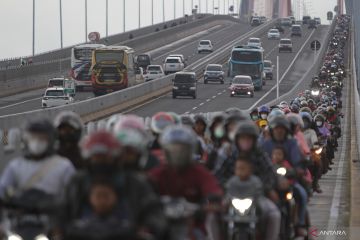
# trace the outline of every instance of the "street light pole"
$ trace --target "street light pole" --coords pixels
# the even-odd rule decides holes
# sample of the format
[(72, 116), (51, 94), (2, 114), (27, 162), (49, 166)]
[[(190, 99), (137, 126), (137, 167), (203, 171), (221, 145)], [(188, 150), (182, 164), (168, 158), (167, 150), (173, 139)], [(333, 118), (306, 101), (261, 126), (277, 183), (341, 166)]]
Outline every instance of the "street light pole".
[(213, 0), (212, 3), (212, 12), (214, 16), (215, 13), (215, 0)]
[(277, 56), (277, 85), (276, 90), (277, 96), (276, 94), (278, 100), (279, 98), (279, 56)]
[(185, 0), (183, 0), (182, 5), (183, 3), (183, 14), (182, 14), (184, 17), (185, 13)]
[(106, 0), (106, 37), (108, 37), (108, 0)]
[(87, 42), (88, 36), (87, 37), (88, 33), (87, 20), (87, 0), (85, 0), (85, 42)]
[(173, 5), (174, 3), (174, 10), (173, 8), (174, 12), (174, 14), (173, 12), (174, 16), (174, 19), (176, 19), (176, 0), (174, 0)]
[(208, 13), (208, 0), (206, 0), (206, 8), (205, 13)]
[(162, 5), (163, 3), (163, 8), (162, 6), (163, 10), (162, 8), (163, 12), (163, 22), (165, 22), (165, 0), (163, 0)]
[(61, 48), (63, 48), (63, 34), (62, 19), (62, 0), (59, 1), (60, 15), (59, 13), (60, 19), (60, 38)]
[(126, 0), (123, 0), (123, 32), (127, 31), (126, 30), (126, 22), (125, 24), (126, 18)]
[(32, 42), (33, 40), (32, 47), (32, 54), (34, 57), (35, 53), (35, 0), (33, 0), (33, 34), (32, 39), (33, 37)]
[(141, 26), (141, 0), (138, 0), (138, 28), (142, 27)]
[(152, 16), (152, 26), (154, 23), (154, 0), (151, 0)]

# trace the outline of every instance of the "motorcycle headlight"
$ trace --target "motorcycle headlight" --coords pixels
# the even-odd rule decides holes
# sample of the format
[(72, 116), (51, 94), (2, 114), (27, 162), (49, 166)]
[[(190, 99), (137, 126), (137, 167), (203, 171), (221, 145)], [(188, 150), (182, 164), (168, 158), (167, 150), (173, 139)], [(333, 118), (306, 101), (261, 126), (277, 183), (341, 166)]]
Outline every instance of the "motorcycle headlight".
[(319, 90), (312, 90), (311, 93), (313, 96), (318, 96), (320, 92)]
[(290, 192), (289, 191), (286, 195), (286, 198), (287, 200), (291, 200), (293, 198), (293, 194)]
[(331, 72), (332, 77), (335, 73), (333, 72)]
[(241, 213), (239, 214), (243, 214), (251, 207), (252, 203), (252, 199), (248, 198), (244, 198), (246, 199), (233, 199), (232, 202), (233, 207)]
[(282, 167), (281, 167), (279, 168), (278, 168), (276, 172), (277, 172), (278, 175), (285, 176), (287, 172), (286, 168)]
[(235, 94), (235, 91), (232, 91), (232, 94)]
[(343, 74), (345, 72), (341, 71), (340, 70), (340, 74)]
[(10, 234), (7, 239), (10, 240), (23, 240), (23, 239), (20, 235), (16, 234)]
[(196, 90), (196, 87), (190, 87), (190, 90)]
[(252, 94), (250, 93), (252, 92), (247, 92), (248, 95)]
[(322, 147), (316, 150), (315, 151), (316, 154), (319, 155), (322, 153), (323, 148)]
[(174, 91), (175, 90), (178, 90), (178, 87), (177, 86), (173, 86)]
[(47, 235), (41, 234), (37, 236), (36, 235), (35, 240), (48, 240), (50, 239), (46, 236)]

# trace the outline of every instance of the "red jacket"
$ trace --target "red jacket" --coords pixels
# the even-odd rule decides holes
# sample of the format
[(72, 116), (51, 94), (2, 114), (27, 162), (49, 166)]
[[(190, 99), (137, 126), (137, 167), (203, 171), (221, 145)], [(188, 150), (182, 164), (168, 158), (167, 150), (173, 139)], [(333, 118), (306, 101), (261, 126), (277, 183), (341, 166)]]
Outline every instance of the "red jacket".
[(187, 201), (195, 203), (200, 203), (209, 196), (214, 195), (221, 195), (223, 194), (222, 190), (219, 185), (216, 178), (205, 168), (201, 165), (197, 164), (193, 164), (186, 169), (182, 171), (178, 171), (171, 167), (167, 165), (160, 166), (154, 169), (149, 172), (149, 177), (159, 194), (163, 196), (166, 195), (172, 197), (184, 197)]

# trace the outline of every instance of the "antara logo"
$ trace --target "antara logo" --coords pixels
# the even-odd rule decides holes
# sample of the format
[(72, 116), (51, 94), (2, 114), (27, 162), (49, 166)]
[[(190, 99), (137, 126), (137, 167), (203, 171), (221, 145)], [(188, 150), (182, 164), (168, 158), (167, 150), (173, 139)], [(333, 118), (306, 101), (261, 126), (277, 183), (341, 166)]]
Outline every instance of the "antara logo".
[(315, 227), (309, 229), (309, 234), (314, 237), (325, 236), (347, 236), (346, 231), (342, 230), (322, 230), (320, 231)]

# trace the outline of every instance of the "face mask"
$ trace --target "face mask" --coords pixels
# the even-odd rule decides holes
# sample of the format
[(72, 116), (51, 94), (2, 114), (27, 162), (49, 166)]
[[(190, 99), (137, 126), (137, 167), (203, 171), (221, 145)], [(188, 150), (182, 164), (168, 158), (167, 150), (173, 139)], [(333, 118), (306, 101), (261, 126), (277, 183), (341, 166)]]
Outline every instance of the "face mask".
[(38, 140), (33, 139), (28, 142), (28, 150), (31, 155), (37, 156), (41, 155), (45, 153), (48, 147), (48, 143), (46, 141)]
[(228, 136), (229, 140), (234, 141), (235, 139), (236, 131), (232, 131), (228, 133)]
[(257, 121), (259, 119), (258, 115), (251, 115), (251, 117), (253, 121)]
[(224, 130), (223, 126), (219, 125), (221, 126), (217, 126), (214, 131), (214, 136), (218, 139), (224, 138), (223, 137), (225, 133), (224, 134)]
[(268, 115), (266, 114), (261, 114), (261, 118), (264, 120), (266, 120)]
[(323, 124), (323, 122), (321, 121), (316, 121), (316, 125), (319, 127), (321, 127)]

